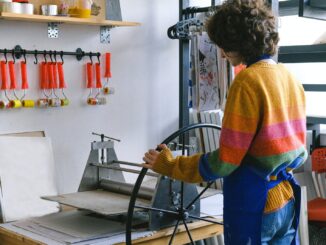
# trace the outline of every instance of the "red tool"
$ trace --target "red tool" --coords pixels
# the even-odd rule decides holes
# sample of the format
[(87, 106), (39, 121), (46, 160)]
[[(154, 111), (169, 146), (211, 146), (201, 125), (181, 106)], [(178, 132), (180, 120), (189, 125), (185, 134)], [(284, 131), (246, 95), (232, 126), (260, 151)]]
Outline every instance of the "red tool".
[(69, 105), (69, 101), (64, 92), (64, 90), (67, 86), (65, 81), (63, 65), (63, 62), (59, 63), (57, 63), (57, 67), (59, 79), (59, 89), (61, 89), (63, 97), (65, 98), (61, 99), (61, 106), (65, 106)]
[(98, 90), (98, 91), (95, 97), (97, 100), (97, 105), (102, 105), (106, 104), (106, 98), (102, 97), (99, 97), (102, 87), (101, 76), (101, 67), (99, 62), (95, 64), (96, 76), (96, 87)]
[(9, 107), (12, 108), (18, 108), (22, 107), (22, 103), (16, 94), (15, 90), (17, 89), (17, 83), (15, 69), (15, 62), (13, 61), (9, 61), (8, 65), (9, 65), (10, 84), (10, 88), (8, 89), (12, 90), (14, 95), (15, 99), (9, 101)]
[(58, 87), (58, 83), (57, 68), (56, 69), (57, 62), (50, 62), (52, 63), (48, 63), (49, 85), (49, 89), (51, 89), (52, 93), (52, 97), (49, 101), (49, 105), (52, 107), (60, 107), (61, 105), (61, 101), (59, 97), (57, 95), (55, 91)]
[(47, 70), (47, 62), (45, 61), (41, 63), (39, 67), (40, 77), (40, 89), (41, 89), (44, 96), (44, 97), (39, 99), (37, 102), (38, 107), (45, 108), (49, 106), (49, 95), (46, 94), (46, 90), (49, 88)]
[[(106, 99), (102, 97), (99, 97), (102, 86), (101, 79), (100, 63), (96, 63), (95, 66), (96, 84), (94, 84), (93, 75), (93, 64), (91, 63), (87, 63), (86, 67), (87, 71), (87, 88), (90, 89), (90, 92), (88, 96), (87, 103), (87, 104), (92, 105), (102, 105), (106, 104)], [(98, 91), (97, 92), (95, 96), (93, 98), (93, 88), (97, 88)]]
[(104, 94), (108, 95), (109, 94), (114, 94), (115, 91), (113, 87), (109, 87), (109, 80), (112, 76), (111, 71), (111, 53), (106, 53), (105, 58), (106, 56), (106, 68), (104, 77), (106, 78), (106, 82), (103, 89)]
[(1, 86), (1, 90), (3, 90), (7, 99), (7, 101), (1, 100), (0, 103), (0, 109), (3, 109), (8, 108), (10, 99), (8, 97), (6, 91), (9, 87), (8, 88), (7, 73), (7, 63), (6, 61), (2, 61), (0, 62), (1, 76), (2, 83)]
[(24, 100), (24, 99), (26, 95), (26, 91), (29, 87), (27, 75), (27, 67), (26, 60), (21, 62), (21, 75), (22, 85), (21, 89), (23, 90), (23, 95), (20, 100), (21, 100), (22, 104), (23, 107), (30, 108), (35, 106), (35, 104), (33, 100)]
[(87, 83), (86, 87), (91, 90), (90, 91), (90, 92), (87, 99), (87, 104), (92, 105), (97, 105), (97, 101), (96, 98), (92, 97), (94, 84), (93, 77), (93, 64), (94, 63), (90, 62), (86, 64), (87, 78)]

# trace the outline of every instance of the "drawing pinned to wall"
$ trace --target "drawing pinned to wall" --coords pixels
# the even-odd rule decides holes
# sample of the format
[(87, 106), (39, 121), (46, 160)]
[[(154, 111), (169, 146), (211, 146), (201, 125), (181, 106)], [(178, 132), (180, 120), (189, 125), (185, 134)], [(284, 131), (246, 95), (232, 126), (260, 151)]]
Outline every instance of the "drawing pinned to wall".
[(198, 81), (197, 84), (198, 98), (197, 96), (198, 104), (198, 110), (211, 110), (219, 108), (220, 92), (218, 86), (218, 73), (217, 46), (210, 41), (208, 37), (207, 33), (197, 34), (198, 54), (196, 58), (197, 64), (197, 77)]

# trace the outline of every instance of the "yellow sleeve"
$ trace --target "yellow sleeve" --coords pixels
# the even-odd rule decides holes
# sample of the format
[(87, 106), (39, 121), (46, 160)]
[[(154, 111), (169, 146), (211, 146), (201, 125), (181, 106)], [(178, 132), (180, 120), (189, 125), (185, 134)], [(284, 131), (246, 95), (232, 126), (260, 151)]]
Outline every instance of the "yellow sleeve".
[(202, 154), (197, 154), (190, 156), (179, 156), (174, 158), (170, 150), (168, 149), (163, 149), (160, 153), (152, 169), (156, 172), (169, 177), (186, 182), (193, 183), (197, 183), (204, 182), (199, 172), (199, 164), (200, 158)]

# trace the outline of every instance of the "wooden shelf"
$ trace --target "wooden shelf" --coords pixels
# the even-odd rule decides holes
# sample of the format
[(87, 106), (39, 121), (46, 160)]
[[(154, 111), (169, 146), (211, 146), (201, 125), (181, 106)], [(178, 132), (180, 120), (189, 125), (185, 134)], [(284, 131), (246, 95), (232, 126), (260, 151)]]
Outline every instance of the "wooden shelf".
[(137, 26), (141, 24), (137, 22), (117, 21), (109, 20), (105, 20), (93, 18), (84, 18), (86, 19), (80, 18), (69, 17), (57, 16), (52, 16), (36, 15), (16, 14), (4, 12), (3, 11), (0, 15), (1, 20), (2, 19), (8, 20), (25, 21), (35, 22), (48, 23), (64, 23), (82, 25), (104, 26)]

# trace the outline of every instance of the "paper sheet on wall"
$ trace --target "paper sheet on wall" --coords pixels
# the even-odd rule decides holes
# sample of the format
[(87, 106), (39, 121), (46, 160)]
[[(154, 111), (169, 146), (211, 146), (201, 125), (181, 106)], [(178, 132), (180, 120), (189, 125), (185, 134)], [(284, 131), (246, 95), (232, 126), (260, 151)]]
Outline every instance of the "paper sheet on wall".
[(55, 168), (51, 143), (49, 138), (37, 137), (0, 137), (0, 170), (1, 192), (0, 199), (3, 218), (4, 222), (12, 221), (30, 217), (40, 216), (59, 211), (59, 207), (57, 203), (44, 200), (39, 197), (46, 195), (57, 195), (57, 189), (55, 183)]
[(211, 42), (206, 32), (197, 35), (198, 50), (197, 62), (198, 84), (198, 107), (199, 111), (216, 109), (219, 107), (220, 99), (218, 84), (218, 75), (217, 46)]

